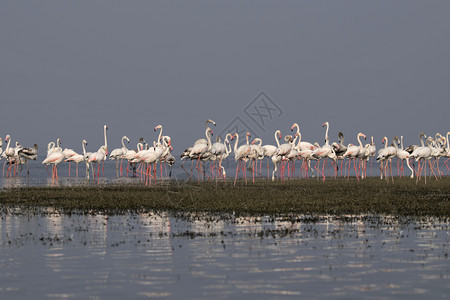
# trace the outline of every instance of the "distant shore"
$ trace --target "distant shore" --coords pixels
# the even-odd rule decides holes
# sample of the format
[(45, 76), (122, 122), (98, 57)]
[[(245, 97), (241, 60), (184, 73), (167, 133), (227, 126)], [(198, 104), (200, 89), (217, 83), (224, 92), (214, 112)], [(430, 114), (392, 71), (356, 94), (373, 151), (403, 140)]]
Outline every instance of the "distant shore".
[(428, 180), (425, 186), (423, 179), (416, 184), (416, 180), (407, 178), (395, 178), (394, 183), (376, 178), (368, 178), (359, 182), (355, 178), (345, 179), (329, 179), (324, 182), (316, 179), (276, 182), (260, 181), (246, 185), (242, 180), (235, 187), (231, 183), (215, 182), (192, 183), (166, 182), (148, 187), (136, 185), (77, 186), (14, 188), (3, 189), (0, 193), (0, 208), (3, 212), (16, 211), (29, 211), (35, 208), (49, 207), (62, 213), (86, 213), (91, 214), (100, 213), (111, 214), (140, 213), (153, 210), (161, 210), (177, 212), (197, 212), (230, 213), (245, 215), (276, 215), (297, 214), (322, 215), (344, 215), (367, 214), (373, 215), (386, 214), (397, 216), (428, 216), (450, 218), (450, 177), (445, 177), (439, 180)]

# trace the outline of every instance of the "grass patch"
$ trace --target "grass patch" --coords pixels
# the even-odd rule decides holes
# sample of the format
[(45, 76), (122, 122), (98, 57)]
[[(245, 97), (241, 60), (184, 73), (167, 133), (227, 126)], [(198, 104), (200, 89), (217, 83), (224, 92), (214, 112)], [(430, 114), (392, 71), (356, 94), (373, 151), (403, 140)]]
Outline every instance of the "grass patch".
[(170, 182), (150, 187), (138, 185), (108, 185), (96, 187), (90, 186), (38, 187), (3, 189), (0, 193), (0, 208), (5, 212), (17, 208), (36, 208), (49, 207), (64, 213), (101, 213), (110, 214), (139, 213), (154, 210), (161, 210), (179, 212), (221, 212), (252, 215), (307, 214), (313, 215), (318, 214), (344, 215), (351, 214), (387, 214), (397, 216), (431, 216), (448, 218), (450, 214), (450, 178), (446, 177), (438, 181), (430, 179), (425, 187), (423, 180), (419, 184), (408, 178), (396, 178), (394, 184), (375, 178), (369, 178), (359, 182), (352, 178), (348, 181), (343, 178), (328, 180), (324, 183), (315, 179), (280, 182), (270, 182), (263, 180), (246, 186), (241, 180), (235, 187), (230, 184), (206, 182), (198, 184)]

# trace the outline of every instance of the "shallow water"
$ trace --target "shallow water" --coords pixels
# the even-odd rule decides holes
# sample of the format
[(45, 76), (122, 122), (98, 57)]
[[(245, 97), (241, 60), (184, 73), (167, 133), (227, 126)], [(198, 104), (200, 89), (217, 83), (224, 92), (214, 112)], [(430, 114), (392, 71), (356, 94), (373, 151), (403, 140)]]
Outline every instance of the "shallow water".
[(353, 217), (345, 222), (335, 217), (315, 218), (313, 222), (301, 215), (291, 219), (253, 218), (239, 218), (205, 215), (188, 218), (162, 213), (133, 214), (115, 216), (95, 215), (61, 215), (48, 210), (37, 213), (19, 211), (2, 213), (0, 227), (0, 299), (56, 298), (112, 299), (135, 298), (169, 298), (200, 299), (244, 297), (251, 299), (309, 298), (342, 297), (390, 298), (400, 296), (404, 298), (447, 298), (450, 294), (450, 264), (448, 258), (450, 235), (450, 224), (433, 218), (417, 220), (404, 219), (400, 220), (393, 217)]
[[(103, 170), (100, 168), (100, 180), (94, 182), (91, 167), (90, 180), (86, 179), (85, 163), (80, 164), (78, 168), (78, 177), (76, 177), (76, 165), (72, 162), (69, 177), (69, 164), (63, 163), (58, 166), (58, 170), (59, 180), (52, 180), (51, 175), (51, 167), (45, 168), (38, 160), (29, 162), (29, 177), (27, 173), (26, 165), (22, 166), (22, 171), (17, 176), (9, 178), (5, 176), (0, 176), (0, 188), (5, 188), (29, 186), (61, 186), (107, 184), (124, 183), (138, 184), (142, 182), (139, 177), (134, 177), (131, 172), (127, 175), (125, 162), (123, 165), (123, 172), (124, 176), (117, 176), (115, 161), (106, 160)], [(191, 161), (186, 161), (182, 169), (180, 160), (177, 161), (172, 170), (171, 179), (176, 180), (184, 181), (188, 179), (191, 173)], [(234, 178), (236, 170), (236, 162), (231, 157), (222, 163), (230, 179)], [(367, 177), (380, 177), (379, 165), (376, 161), (368, 162), (367, 171)], [(261, 167), (262, 168), (261, 177), (266, 179), (268, 174), (267, 169), (267, 161), (263, 159)], [(450, 175), (444, 163), (445, 158), (440, 160), (440, 169), (444, 175)], [(329, 160), (325, 172), (327, 177), (330, 177), (334, 171)], [(301, 174), (301, 162), (297, 160), (295, 173), (297, 179)], [(162, 174), (163, 178), (169, 178), (170, 169), (165, 166), (162, 169)], [(392, 172), (395, 177), (398, 174), (396, 161), (394, 160)], [(197, 181), (197, 173), (194, 162), (192, 180)], [(411, 171), (404, 165), (404, 176), (411, 176)], [(247, 164), (248, 169), (247, 178), (251, 182), (251, 174), (250, 163)], [(273, 164), (269, 163), (269, 174), (271, 179), (273, 168)], [(161, 168), (158, 164), (157, 170), (159, 179), (161, 177)], [(350, 169), (350, 176), (356, 175), (352, 166)], [(337, 176), (345, 175), (345, 171), (341, 174), (340, 170)], [(434, 180), (434, 176), (432, 173), (429, 180)], [(240, 172), (238, 177), (242, 178), (242, 172)], [(209, 163), (208, 165), (208, 174), (210, 174)], [(6, 168), (3, 173), (6, 175)], [(313, 175), (309, 172), (308, 176)], [(1, 161), (2, 165), (5, 161)], [(305, 172), (303, 176), (307, 176)]]

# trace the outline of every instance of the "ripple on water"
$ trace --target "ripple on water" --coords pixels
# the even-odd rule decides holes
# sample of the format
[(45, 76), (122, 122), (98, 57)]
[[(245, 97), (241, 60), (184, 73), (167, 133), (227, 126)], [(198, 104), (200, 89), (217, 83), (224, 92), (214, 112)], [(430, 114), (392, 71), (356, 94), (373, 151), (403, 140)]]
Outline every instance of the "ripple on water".
[[(430, 219), (424, 222), (412, 221), (405, 224), (391, 217), (377, 219), (377, 226), (373, 226), (373, 220), (355, 217), (357, 222), (346, 223), (329, 216), (319, 218), (317, 222), (288, 222), (271, 218), (238, 218), (234, 220), (212, 216), (191, 221), (162, 213), (105, 216), (101, 215), (71, 215), (53, 214), (47, 209), (43, 215), (3, 214), (0, 225), (0, 281), (4, 283), (0, 289), (0, 298), (24, 298), (33, 296), (52, 298), (84, 298), (88, 295), (173, 298), (203, 298), (244, 296), (250, 298), (291, 296), (296, 297), (358, 296), (363, 295), (379, 298), (401, 295), (418, 298), (449, 295), (449, 270), (448, 266), (449, 224)], [(35, 288), (30, 292), (31, 282)]]

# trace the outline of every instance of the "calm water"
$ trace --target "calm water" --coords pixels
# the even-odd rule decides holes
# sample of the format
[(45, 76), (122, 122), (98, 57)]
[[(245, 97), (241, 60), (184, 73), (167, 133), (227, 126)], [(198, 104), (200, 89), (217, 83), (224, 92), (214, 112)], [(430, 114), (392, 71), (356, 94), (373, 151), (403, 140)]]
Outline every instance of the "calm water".
[[(89, 181), (85, 179), (85, 164), (79, 164), (78, 178), (75, 177), (75, 164), (71, 163), (70, 178), (69, 175), (69, 167), (67, 163), (59, 164), (58, 169), (59, 181), (53, 181), (43, 165), (38, 161), (31, 161), (29, 165), (30, 171), (30, 176), (27, 176), (26, 166), (24, 166), (18, 177), (6, 178), (0, 175), (0, 187), (36, 186), (40, 186), (93, 184), (98, 184), (94, 181), (91, 173)], [(104, 174), (100, 179), (100, 184), (127, 183), (140, 183), (139, 177), (132, 177), (132, 172), (127, 179), (126, 175), (126, 164), (124, 164), (124, 177), (116, 177), (116, 166), (114, 161), (105, 161)], [(178, 159), (172, 171), (172, 179), (177, 180), (184, 180), (188, 179), (192, 162), (188, 161), (184, 164), (185, 172), (180, 166), (180, 162)], [(223, 164), (227, 172), (227, 176), (231, 179), (235, 177), (236, 164), (233, 158), (228, 158)], [(368, 163), (367, 172), (367, 176), (380, 176), (379, 164), (375, 161)], [(267, 178), (267, 160), (262, 160), (262, 170), (261, 174), (263, 178)], [(440, 160), (440, 169), (444, 175), (449, 175), (449, 172), (444, 164), (445, 158)], [(297, 179), (301, 173), (301, 163), (297, 160), (295, 173)], [(334, 173), (329, 160), (326, 166), (327, 176)], [(393, 162), (393, 174), (397, 177), (397, 161)], [(404, 169), (405, 176), (411, 176), (411, 171), (407, 168), (405, 162)], [(163, 168), (163, 177), (168, 178), (169, 168)], [(269, 168), (270, 179), (272, 177), (273, 165), (270, 161)], [(194, 165), (194, 170), (192, 180), (197, 181), (197, 172)], [(251, 180), (251, 168), (247, 175), (250, 182)], [(354, 176), (353, 165), (350, 170), (351, 176)], [(158, 165), (158, 177), (160, 177), (160, 168)], [(51, 173), (51, 166), (47, 170)], [(238, 176), (242, 178), (242, 171)], [(4, 160), (0, 162), (3, 167)], [(312, 168), (316, 164), (313, 161)], [(435, 180), (433, 176), (429, 180)], [(338, 175), (341, 176), (341, 170)]]
[(448, 298), (450, 294), (450, 265), (448, 257), (450, 236), (450, 224), (436, 219), (400, 220), (391, 217), (375, 218), (356, 217), (347, 223), (332, 217), (323, 217), (311, 222), (299, 215), (295, 222), (280, 219), (262, 218), (225, 218), (207, 215), (188, 218), (172, 216), (166, 213), (150, 213), (138, 215), (107, 216), (103, 215), (60, 215), (49, 210), (31, 213), (20, 211), (1, 214), (0, 232), (0, 299), (63, 298), (91, 299), (158, 298), (207, 299), (238, 298), (265, 299), (341, 297), (392, 298)]

